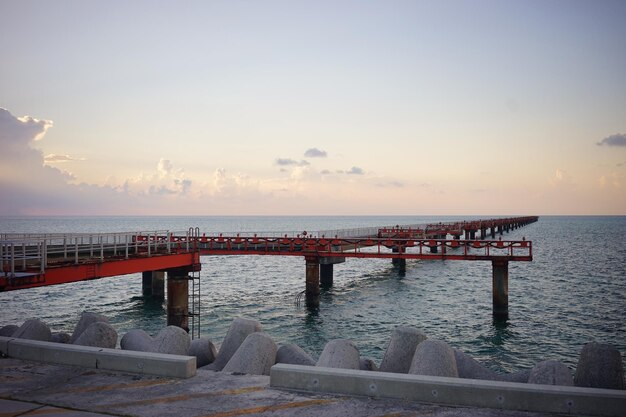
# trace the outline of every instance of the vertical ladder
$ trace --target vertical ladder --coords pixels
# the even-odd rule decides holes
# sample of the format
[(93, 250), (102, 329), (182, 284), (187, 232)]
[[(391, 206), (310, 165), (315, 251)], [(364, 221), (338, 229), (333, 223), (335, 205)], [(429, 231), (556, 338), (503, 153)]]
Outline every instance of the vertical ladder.
[[(201, 329), (200, 321), (201, 313), (200, 304), (201, 296), (200, 275), (200, 271), (192, 271), (188, 276), (192, 284), (189, 293), (189, 310), (188, 314), (190, 319), (189, 324), (190, 334), (192, 339), (200, 338), (200, 327)], [(200, 233), (198, 227), (194, 228), (190, 228), (188, 235), (192, 245), (193, 250), (197, 251), (197, 242)]]

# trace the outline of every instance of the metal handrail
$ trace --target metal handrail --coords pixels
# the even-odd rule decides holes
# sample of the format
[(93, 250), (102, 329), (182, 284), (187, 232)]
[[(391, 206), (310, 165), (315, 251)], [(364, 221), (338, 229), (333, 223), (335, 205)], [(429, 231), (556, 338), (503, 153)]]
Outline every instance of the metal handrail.
[(77, 264), (81, 261), (97, 260), (103, 261), (106, 255), (129, 257), (129, 255), (146, 251), (148, 256), (161, 252), (170, 253), (173, 247), (172, 242), (173, 233), (165, 230), (135, 232), (56, 234), (21, 234), (5, 233), (0, 235), (0, 274), (7, 276), (14, 276), (19, 272), (33, 272), (37, 269), (42, 275), (52, 259), (56, 260), (71, 261)]

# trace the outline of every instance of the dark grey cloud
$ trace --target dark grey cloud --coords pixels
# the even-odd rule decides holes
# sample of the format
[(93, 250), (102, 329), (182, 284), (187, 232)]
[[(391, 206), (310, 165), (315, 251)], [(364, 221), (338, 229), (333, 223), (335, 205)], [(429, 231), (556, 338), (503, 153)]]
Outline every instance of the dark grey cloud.
[(327, 157), (327, 152), (316, 148), (310, 148), (304, 153), (304, 157), (309, 158), (323, 158)]
[(278, 158), (275, 160), (275, 164), (279, 166), (301, 166), (299, 167), (311, 165), (308, 162), (304, 160), (298, 161), (288, 158)]
[(350, 170), (346, 172), (347, 174), (352, 175), (364, 175), (364, 171), (363, 169), (359, 167), (353, 166)]
[(626, 147), (626, 134), (614, 134), (603, 139), (599, 142), (597, 142), (597, 145), (602, 146), (604, 145), (611, 146)]

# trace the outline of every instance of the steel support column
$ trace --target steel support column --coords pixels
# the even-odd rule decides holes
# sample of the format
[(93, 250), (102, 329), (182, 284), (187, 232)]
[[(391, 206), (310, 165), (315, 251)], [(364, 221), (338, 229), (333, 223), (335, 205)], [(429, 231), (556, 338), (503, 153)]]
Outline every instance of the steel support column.
[(493, 315), (499, 317), (505, 318), (508, 317), (508, 260), (493, 260), (492, 263), (493, 275), (492, 282), (493, 304)]

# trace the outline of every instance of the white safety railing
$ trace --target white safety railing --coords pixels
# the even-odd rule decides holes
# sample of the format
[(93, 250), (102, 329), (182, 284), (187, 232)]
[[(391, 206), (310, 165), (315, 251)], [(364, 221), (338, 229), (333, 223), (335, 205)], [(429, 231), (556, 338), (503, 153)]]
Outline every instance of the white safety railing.
[(52, 262), (72, 262), (76, 264), (89, 261), (104, 261), (105, 257), (121, 257), (125, 258), (141, 253), (149, 256), (159, 253), (170, 253), (174, 250), (190, 250), (191, 240), (189, 235), (190, 231), (184, 232), (172, 232), (165, 230), (113, 233), (50, 234), (26, 234), (8, 233), (0, 234), (0, 275), (9, 276), (15, 276), (17, 272), (44, 273), (47, 266)]

